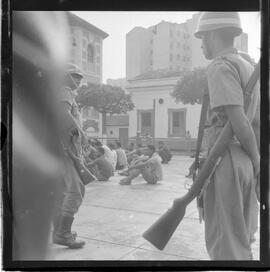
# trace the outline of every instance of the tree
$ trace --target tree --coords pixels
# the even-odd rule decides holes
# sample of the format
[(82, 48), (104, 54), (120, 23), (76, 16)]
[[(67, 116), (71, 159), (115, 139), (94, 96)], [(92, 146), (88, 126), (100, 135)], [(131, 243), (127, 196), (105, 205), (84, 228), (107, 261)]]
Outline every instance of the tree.
[(207, 85), (206, 68), (196, 68), (192, 71), (189, 71), (184, 74), (181, 80), (178, 81), (173, 92), (170, 94), (175, 98), (176, 102), (180, 101), (184, 104), (196, 104), (194, 103), (201, 104), (202, 102), (202, 97), (204, 88), (208, 86)]
[(135, 107), (131, 99), (131, 94), (126, 94), (124, 90), (119, 87), (103, 84), (98, 84), (88, 83), (88, 85), (84, 85), (78, 89), (78, 94), (76, 100), (80, 107), (81, 108), (85, 106), (89, 106), (95, 108), (98, 112), (102, 114), (102, 134), (105, 134), (106, 122), (106, 114), (117, 114), (126, 113), (131, 110)]

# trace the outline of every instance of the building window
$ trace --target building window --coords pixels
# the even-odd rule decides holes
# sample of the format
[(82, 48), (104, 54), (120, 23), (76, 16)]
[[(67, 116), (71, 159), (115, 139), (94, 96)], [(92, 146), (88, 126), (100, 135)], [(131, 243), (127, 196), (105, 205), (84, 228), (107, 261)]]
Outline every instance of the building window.
[(177, 48), (180, 48), (180, 42), (177, 42)]
[(173, 69), (172, 65), (171, 64), (169, 68), (171, 72)]
[(92, 44), (88, 44), (87, 51), (87, 60), (89, 63), (93, 63), (94, 61), (94, 48)]
[(177, 35), (179, 38), (180, 34), (180, 31), (177, 31)]
[(180, 56), (181, 55), (177, 54), (177, 60), (180, 60)]
[(181, 110), (175, 109), (170, 109), (168, 110), (169, 126), (169, 136), (174, 137), (174, 136), (183, 137), (185, 136), (186, 124), (186, 109), (179, 109)]
[(96, 44), (96, 53), (99, 54), (100, 54), (100, 44), (98, 44), (100, 43)]
[(139, 110), (137, 111), (138, 123), (138, 130), (141, 131), (141, 134), (144, 135), (148, 134), (152, 136), (153, 134), (152, 117), (152, 110)]
[(173, 37), (173, 31), (174, 30), (170, 29), (170, 37)]
[(173, 55), (171, 53), (170, 55), (170, 61), (174, 60), (173, 59)]
[(173, 49), (173, 43), (171, 41), (170, 45), (170, 49)]
[(151, 46), (153, 43), (153, 39), (151, 39), (150, 42)]

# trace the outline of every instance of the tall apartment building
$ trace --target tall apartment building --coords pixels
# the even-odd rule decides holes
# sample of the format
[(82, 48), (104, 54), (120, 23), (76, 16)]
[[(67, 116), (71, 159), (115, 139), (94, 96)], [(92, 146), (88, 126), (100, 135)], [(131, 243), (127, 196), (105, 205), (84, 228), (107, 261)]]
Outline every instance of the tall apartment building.
[[(71, 31), (71, 35), (70, 39), (71, 45), (70, 62), (78, 66), (81, 70), (84, 76), (83, 83), (91, 82), (92, 83), (102, 83), (102, 48), (103, 40), (109, 35), (100, 29), (84, 20), (72, 13), (68, 12), (67, 14)], [(92, 136), (94, 137), (101, 136), (101, 116), (94, 108), (90, 107), (84, 107), (81, 111), (81, 117), (82, 127), (88, 136)]]
[[(196, 67), (201, 67), (206, 65), (209, 63), (203, 56), (201, 48), (201, 41), (195, 38), (193, 34), (195, 32), (200, 14), (197, 13), (192, 16), (192, 18), (181, 24), (162, 21), (156, 25), (146, 28), (140, 27), (136, 27), (126, 34), (126, 75), (127, 79), (130, 79), (147, 72), (156, 70), (179, 71), (191, 70)], [(247, 52), (247, 34), (245, 32), (235, 40), (235, 46), (240, 50)]]

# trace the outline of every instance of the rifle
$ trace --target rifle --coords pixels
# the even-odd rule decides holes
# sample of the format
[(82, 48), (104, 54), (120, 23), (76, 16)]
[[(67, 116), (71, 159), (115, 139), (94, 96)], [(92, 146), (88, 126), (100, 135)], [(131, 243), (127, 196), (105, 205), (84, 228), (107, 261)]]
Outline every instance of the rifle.
[[(230, 122), (228, 121), (223, 128), (221, 132), (203, 165), (196, 178), (193, 184), (187, 194), (180, 198), (174, 200), (173, 205), (169, 210), (165, 213), (153, 224), (143, 233), (143, 237), (151, 243), (157, 248), (161, 250), (165, 247), (172, 235), (184, 217), (186, 208), (189, 203), (199, 194), (201, 190), (205, 185), (211, 173), (221, 159), (224, 154), (233, 135), (233, 131)], [(260, 70), (260, 62), (259, 62), (253, 72), (247, 84), (244, 89), (244, 107), (246, 113), (251, 101), (251, 97), (255, 86), (259, 78)]]

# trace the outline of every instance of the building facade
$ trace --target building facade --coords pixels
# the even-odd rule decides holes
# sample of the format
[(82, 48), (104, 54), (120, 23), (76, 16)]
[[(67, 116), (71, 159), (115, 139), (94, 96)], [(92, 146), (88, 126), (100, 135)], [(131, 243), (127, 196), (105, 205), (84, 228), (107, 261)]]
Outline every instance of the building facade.
[(134, 110), (129, 113), (129, 137), (131, 138), (136, 136), (139, 131), (141, 135), (145, 136), (150, 135), (156, 144), (160, 140), (165, 141), (172, 149), (179, 150), (184, 150), (186, 144), (185, 140), (186, 136), (186, 131), (190, 131), (192, 138), (197, 138), (198, 125), (200, 116), (200, 105), (185, 105), (181, 103), (176, 103), (171, 94), (179, 79), (179, 77), (168, 77), (164, 78), (134, 79), (128, 81), (127, 89), (132, 95), (133, 102), (136, 106)]
[[(136, 27), (126, 34), (126, 76), (128, 80), (142, 74), (151, 71), (161, 70), (172, 71), (179, 71), (192, 70), (196, 67), (201, 67), (206, 66), (209, 62), (203, 56), (201, 48), (201, 40), (197, 39), (193, 35), (196, 29), (200, 13), (195, 13), (192, 18), (181, 24), (162, 21), (156, 25), (146, 28), (140, 27)], [(245, 33), (235, 39), (235, 47), (242, 51), (247, 52), (247, 34)]]
[[(68, 18), (70, 26), (71, 31), (71, 35), (70, 39), (71, 45), (70, 62), (78, 66), (81, 70), (84, 77), (82, 83), (102, 83), (102, 50), (103, 40), (109, 35), (100, 29), (84, 20), (72, 13), (68, 12)], [(102, 129), (101, 121), (102, 119), (100, 114), (96, 110), (91, 107), (84, 107), (81, 111), (81, 115), (82, 127), (88, 136), (97, 137), (101, 137), (101, 127)]]

